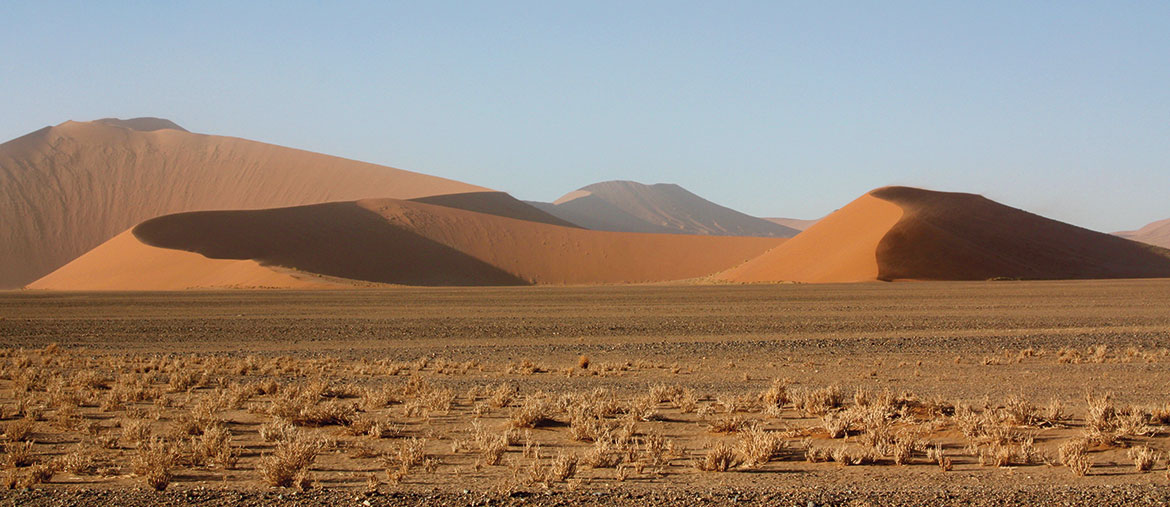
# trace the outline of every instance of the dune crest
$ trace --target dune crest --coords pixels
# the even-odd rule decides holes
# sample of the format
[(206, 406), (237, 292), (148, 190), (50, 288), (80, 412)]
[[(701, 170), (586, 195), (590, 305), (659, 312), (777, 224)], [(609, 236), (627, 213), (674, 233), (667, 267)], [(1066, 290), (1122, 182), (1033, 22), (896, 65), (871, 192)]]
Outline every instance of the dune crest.
[(236, 138), (188, 133), (165, 119), (109, 120), (90, 122), (67, 122), (0, 144), (0, 196), (0, 221), (5, 224), (0, 230), (0, 288), (17, 288), (46, 274), (140, 222), (160, 215), (193, 210), (266, 208), (376, 197), (408, 199), (446, 194), (492, 191), (486, 188), (413, 172)]
[(745, 264), (716, 275), (714, 279), (741, 282), (843, 282), (873, 280), (983, 280), (997, 278), (1042, 279), (1144, 278), (1170, 276), (1170, 251), (1077, 227), (1012, 208), (973, 194), (938, 192), (906, 187), (884, 187), (871, 192), (829, 216), (791, 240)]
[[(223, 262), (247, 262), (256, 269), (278, 268), (327, 277), (331, 283), (355, 282), (431, 286), (563, 284), (609, 284), (660, 282), (700, 278), (756, 256), (784, 240), (771, 238), (619, 233), (560, 226), (408, 200), (372, 199), (272, 209), (190, 212), (167, 215), (145, 221), (119, 237), (120, 243), (107, 243), (29, 286), (33, 288), (66, 290), (105, 287), (122, 289), (177, 290), (195, 286), (207, 286), (208, 273), (222, 273)], [(226, 275), (213, 279), (220, 286), (256, 284), (257, 271), (246, 271), (240, 281)], [(158, 250), (182, 252), (184, 262), (171, 267), (154, 260)], [(295, 287), (290, 280), (264, 280), (268, 286)], [(197, 274), (197, 279), (187, 279), (186, 272)], [(208, 265), (196, 265), (201, 258)]]

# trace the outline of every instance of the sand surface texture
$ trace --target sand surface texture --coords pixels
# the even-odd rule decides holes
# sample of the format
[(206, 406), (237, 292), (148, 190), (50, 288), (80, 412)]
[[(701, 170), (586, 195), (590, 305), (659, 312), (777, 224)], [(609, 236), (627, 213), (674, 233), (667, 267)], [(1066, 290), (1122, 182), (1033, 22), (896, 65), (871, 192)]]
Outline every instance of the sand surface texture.
[[(305, 278), (312, 274), (352, 281), (389, 284), (457, 286), (468, 285), (593, 284), (662, 282), (703, 277), (756, 256), (784, 240), (771, 238), (622, 233), (587, 230), (516, 219), (413, 201), (376, 199), (263, 210), (189, 212), (153, 218), (133, 228), (132, 237), (123, 235), (30, 285), (34, 289), (83, 290), (147, 290), (268, 285), (295, 289), (324, 282)], [(159, 248), (183, 251), (182, 262), (165, 263)], [(295, 270), (299, 278), (285, 272), (266, 274), (267, 267)], [(482, 195), (468, 194), (476, 205), (483, 204)]]
[(0, 145), (0, 214), (0, 288), (14, 288), (32, 282), (140, 222), (164, 214), (194, 210), (265, 208), (374, 197), (413, 198), (444, 194), (489, 191), (481, 187), (417, 173), (236, 138), (194, 134), (175, 128), (175, 124), (159, 119), (73, 121), (40, 130)]

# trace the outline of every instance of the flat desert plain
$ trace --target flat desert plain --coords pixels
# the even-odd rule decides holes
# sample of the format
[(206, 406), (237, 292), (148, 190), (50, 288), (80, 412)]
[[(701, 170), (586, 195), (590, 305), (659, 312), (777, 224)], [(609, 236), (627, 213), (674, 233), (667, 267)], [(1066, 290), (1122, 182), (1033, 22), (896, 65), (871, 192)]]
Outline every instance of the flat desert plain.
[(1165, 453), (1170, 444), (1170, 280), (712, 285), (400, 289), (348, 291), (244, 291), (105, 293), (15, 291), (0, 293), (0, 411), (4, 434), (4, 504), (13, 505), (123, 504), (483, 505), (672, 504), (863, 505), (1165, 505), (1170, 499)]

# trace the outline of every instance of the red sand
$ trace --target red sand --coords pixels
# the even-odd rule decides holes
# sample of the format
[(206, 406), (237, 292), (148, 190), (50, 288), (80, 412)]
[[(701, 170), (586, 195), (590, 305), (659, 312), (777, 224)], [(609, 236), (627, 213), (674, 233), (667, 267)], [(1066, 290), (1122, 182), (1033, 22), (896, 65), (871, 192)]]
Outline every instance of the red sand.
[[(732, 237), (602, 232), (515, 219), (456, 208), (395, 199), (376, 199), (264, 210), (192, 212), (168, 215), (149, 220), (132, 229), (138, 245), (125, 241), (107, 243), (29, 286), (38, 289), (138, 289), (149, 290), (260, 285), (297, 288), (308, 282), (303, 278), (263, 276), (256, 271), (273, 267), (365, 282), (416, 285), (606, 284), (676, 281), (703, 277), (756, 256), (784, 241), (776, 238)], [(200, 265), (187, 254), (175, 265), (152, 261), (160, 256), (157, 247), (201, 254), (206, 264)], [(223, 262), (252, 262), (253, 269), (225, 268)]]

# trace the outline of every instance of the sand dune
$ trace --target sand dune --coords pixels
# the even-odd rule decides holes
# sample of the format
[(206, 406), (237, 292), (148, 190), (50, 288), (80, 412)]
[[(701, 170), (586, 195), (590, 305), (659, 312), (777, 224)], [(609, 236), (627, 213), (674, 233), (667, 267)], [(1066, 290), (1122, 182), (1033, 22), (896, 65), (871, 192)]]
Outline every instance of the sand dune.
[(762, 219), (799, 231), (804, 231), (822, 219), (803, 219), (774, 217), (767, 217)]
[(1170, 248), (1170, 219), (1153, 222), (1135, 231), (1124, 231), (1113, 233), (1116, 235), (1128, 239), (1165, 248)]
[(1170, 252), (1052, 220), (993, 202), (978, 195), (938, 192), (902, 187), (886, 187), (866, 194), (789, 241), (750, 262), (716, 275), (714, 279), (744, 282), (772, 281), (837, 282), (872, 280), (980, 280), (1000, 277), (1031, 279), (1138, 278), (1170, 276)]
[(879, 279), (880, 270), (875, 253), (882, 238), (903, 216), (902, 208), (892, 203), (866, 194), (774, 249), (747, 263), (717, 275), (717, 279), (740, 282), (793, 281), (812, 283), (866, 281)]
[(306, 289), (340, 287), (318, 277), (301, 275), (263, 266), (254, 260), (210, 259), (200, 254), (186, 251), (154, 247), (141, 242), (131, 231), (125, 231), (63, 267), (31, 284), (30, 288), (67, 288), (71, 290), (160, 290), (250, 288), (275, 288)]
[[(265, 208), (376, 197), (407, 199), (440, 195), (490, 192), (486, 188), (412, 172), (241, 139), (188, 133), (168, 120), (147, 118), (126, 120), (105, 119), (87, 123), (69, 122), (43, 129), (0, 145), (0, 196), (0, 223), (0, 288), (19, 287), (46, 274), (143, 220), (170, 213), (193, 210)], [(508, 207), (495, 206), (530, 218), (540, 213), (517, 201)]]
[(670, 184), (646, 185), (629, 181), (608, 181), (587, 186), (569, 193), (552, 203), (531, 203), (543, 210), (567, 221), (589, 229), (610, 231), (772, 237), (793, 237), (797, 230), (724, 207), (706, 200), (676, 185)]
[[(188, 212), (150, 219), (29, 286), (36, 289), (182, 289), (192, 287), (259, 285), (296, 288), (313, 280), (288, 276), (289, 271), (368, 282), (430, 286), (640, 283), (699, 278), (751, 259), (784, 241), (776, 238), (730, 237), (603, 232), (540, 223), (407, 200), (374, 199), (274, 209)], [(159, 250), (182, 253), (185, 263), (172, 265), (156, 260)], [(225, 263), (250, 263), (231, 271)], [(284, 268), (273, 272), (290, 278), (279, 278), (261, 271)]]

